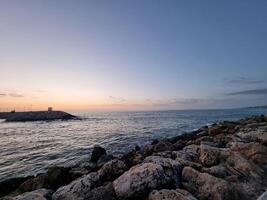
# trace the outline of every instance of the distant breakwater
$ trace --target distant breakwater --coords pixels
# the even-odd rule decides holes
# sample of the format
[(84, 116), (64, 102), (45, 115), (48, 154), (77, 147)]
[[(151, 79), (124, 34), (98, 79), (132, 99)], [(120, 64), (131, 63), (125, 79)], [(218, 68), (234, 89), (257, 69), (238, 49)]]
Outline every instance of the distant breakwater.
[(0, 119), (4, 119), (8, 122), (17, 122), (36, 121), (43, 121), (60, 120), (58, 119), (64, 120), (75, 119), (79, 119), (78, 117), (62, 111), (31, 111), (27, 112), (1, 112), (0, 115)]

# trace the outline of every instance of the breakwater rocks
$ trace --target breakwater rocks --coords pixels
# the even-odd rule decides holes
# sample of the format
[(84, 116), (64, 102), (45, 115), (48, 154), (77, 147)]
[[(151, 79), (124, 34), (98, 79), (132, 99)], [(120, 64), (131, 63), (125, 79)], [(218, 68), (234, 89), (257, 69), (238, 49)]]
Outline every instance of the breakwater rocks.
[(79, 118), (75, 116), (65, 112), (61, 111), (32, 111), (30, 112), (5, 112), (0, 113), (0, 119), (4, 119), (8, 122), (17, 122), (36, 121), (43, 121), (60, 120), (60, 119), (62, 120), (79, 119)]
[(154, 141), (150, 144), (143, 147), (137, 147), (121, 157), (110, 156), (102, 147), (96, 146), (92, 152), (91, 159), (72, 167), (51, 167), (46, 173), (31, 177), (13, 179), (0, 183), (0, 194), (4, 200), (47, 200), (120, 200), (135, 199), (146, 200), (204, 200), (208, 199), (215, 200), (235, 200), (266, 199), (267, 185), (267, 117), (263, 115), (233, 122), (225, 122), (203, 127), (198, 130), (172, 138)]

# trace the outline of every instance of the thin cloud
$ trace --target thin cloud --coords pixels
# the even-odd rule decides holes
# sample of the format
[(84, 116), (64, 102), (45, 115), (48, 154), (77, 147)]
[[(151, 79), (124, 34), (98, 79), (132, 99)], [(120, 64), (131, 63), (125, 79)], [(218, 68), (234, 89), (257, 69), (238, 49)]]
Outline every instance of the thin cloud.
[(224, 79), (228, 82), (226, 83), (233, 84), (258, 84), (263, 83), (266, 81), (259, 79), (254, 78), (242, 77), (237, 77), (239, 78), (229, 79)]
[(5, 97), (6, 95), (7, 94), (0, 93), (0, 97)]
[(21, 98), (25, 96), (24, 95), (16, 93), (9, 93), (8, 95), (11, 97), (17, 98)]
[(190, 105), (198, 103), (202, 101), (202, 99), (192, 98), (189, 98), (185, 99), (175, 99), (174, 103), (177, 104), (186, 105)]
[(35, 90), (35, 92), (40, 93), (44, 93), (45, 91), (40, 89), (39, 90)]
[(267, 88), (263, 88), (265, 89), (259, 89), (247, 90), (239, 91), (225, 94), (228, 96), (241, 95), (267, 95)]
[(109, 99), (113, 100), (117, 102), (124, 102), (127, 100), (121, 97), (109, 96)]

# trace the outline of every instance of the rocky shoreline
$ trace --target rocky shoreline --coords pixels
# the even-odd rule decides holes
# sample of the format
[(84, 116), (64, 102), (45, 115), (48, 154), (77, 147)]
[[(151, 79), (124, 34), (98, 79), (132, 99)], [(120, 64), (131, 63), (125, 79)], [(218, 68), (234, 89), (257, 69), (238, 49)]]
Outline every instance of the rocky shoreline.
[(223, 122), (209, 126), (202, 127), (198, 130), (175, 137), (162, 140), (155, 140), (150, 144), (143, 147), (137, 147), (121, 157), (110, 156), (102, 147), (96, 146), (93, 150), (91, 159), (72, 167), (50, 167), (46, 173), (31, 177), (9, 179), (0, 183), (0, 199), (8, 200), (112, 200), (136, 199), (145, 200), (197, 200), (203, 200), (207, 199), (218, 200), (226, 199), (231, 200), (240, 199), (244, 200), (257, 199), (267, 199), (267, 179), (267, 116), (262, 115), (233, 122)]

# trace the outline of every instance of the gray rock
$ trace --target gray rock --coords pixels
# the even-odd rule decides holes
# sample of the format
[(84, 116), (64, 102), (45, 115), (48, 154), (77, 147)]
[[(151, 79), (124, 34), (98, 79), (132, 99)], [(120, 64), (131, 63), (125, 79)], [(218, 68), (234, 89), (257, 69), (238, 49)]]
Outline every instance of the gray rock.
[(152, 163), (142, 163), (144, 164), (140, 164), (133, 167), (128, 171), (127, 171), (114, 181), (113, 184), (114, 190), (116, 194), (119, 199), (138, 198), (138, 196), (143, 195), (147, 195), (148, 192), (153, 189), (156, 189), (167, 184), (169, 180), (169, 177), (166, 177), (163, 167), (161, 165)]
[(156, 190), (152, 191), (149, 196), (148, 199), (149, 200), (197, 200), (192, 194), (185, 190), (179, 189), (173, 190), (163, 189), (158, 191)]
[(103, 166), (99, 171), (98, 169), (98, 173), (100, 177), (103, 182), (106, 181), (111, 181), (113, 180), (122, 174), (127, 168), (123, 161), (117, 159), (113, 159), (115, 160), (112, 160), (103, 165)]
[(32, 192), (27, 192), (17, 196), (10, 198), (8, 199), (13, 200), (46, 200), (50, 199), (53, 192), (52, 190), (42, 189), (37, 189), (39, 190), (30, 191)]
[(88, 192), (97, 187), (101, 184), (99, 175), (95, 172), (93, 172), (76, 180), (72, 182), (68, 185), (61, 187), (53, 194), (52, 199), (55, 200), (63, 200), (61, 199), (68, 200), (81, 200), (85, 198)]
[(165, 158), (158, 156), (150, 156), (146, 158), (145, 157), (144, 163), (152, 163), (157, 164), (162, 166), (164, 170), (165, 178), (167, 180), (168, 184), (173, 186), (178, 187), (180, 184), (181, 165), (178, 161), (170, 159), (171, 158)]
[(150, 190), (160, 188), (166, 186), (179, 186), (180, 180), (181, 167), (180, 163), (176, 161), (169, 158), (163, 158), (159, 156), (149, 156), (144, 160), (142, 164), (136, 166), (127, 171), (113, 182), (113, 186), (116, 194), (120, 199), (137, 198), (143, 195), (147, 195)]
[(101, 186), (90, 191), (86, 196), (85, 200), (116, 200), (115, 194), (113, 189), (112, 184), (108, 185), (106, 186)]

